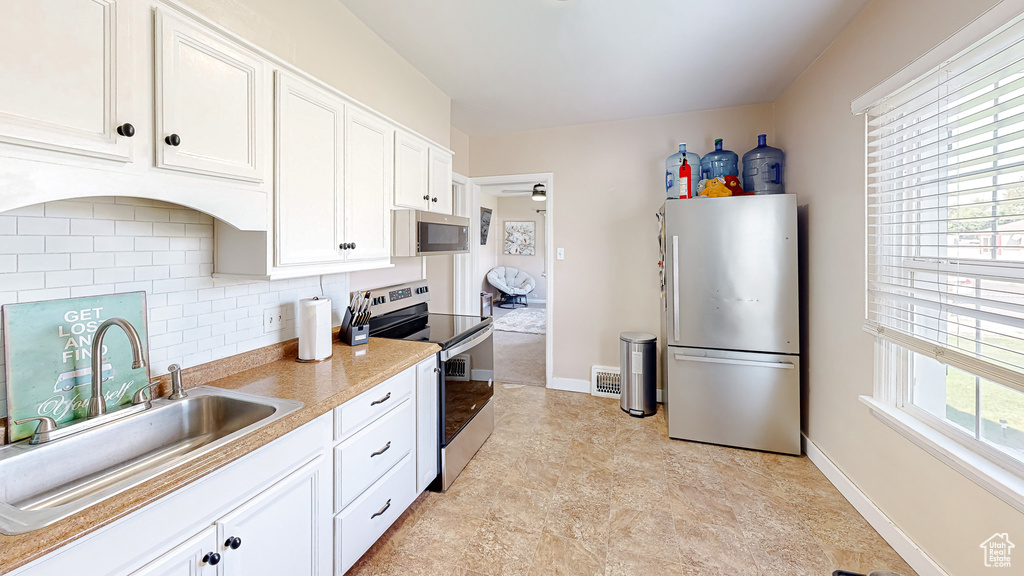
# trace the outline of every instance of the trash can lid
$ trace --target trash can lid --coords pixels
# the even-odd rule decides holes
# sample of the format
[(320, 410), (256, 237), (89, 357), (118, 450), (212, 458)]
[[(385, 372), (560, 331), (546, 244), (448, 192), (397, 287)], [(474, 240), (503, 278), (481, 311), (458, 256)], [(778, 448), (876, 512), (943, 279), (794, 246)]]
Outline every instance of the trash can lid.
[(656, 340), (656, 336), (650, 333), (638, 332), (624, 332), (620, 334), (620, 340), (632, 343), (646, 343)]

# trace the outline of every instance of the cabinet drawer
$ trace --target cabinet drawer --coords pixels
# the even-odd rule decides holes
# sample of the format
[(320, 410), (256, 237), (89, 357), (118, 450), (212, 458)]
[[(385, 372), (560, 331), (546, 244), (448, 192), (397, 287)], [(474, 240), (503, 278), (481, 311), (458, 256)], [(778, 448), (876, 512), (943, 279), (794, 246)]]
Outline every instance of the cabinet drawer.
[(335, 441), (341, 441), (401, 403), (405, 399), (411, 395), (415, 381), (415, 367), (412, 367), (386, 381), (340, 406), (334, 410), (335, 426)]
[(412, 455), (407, 455), (400, 463), (344, 511), (335, 517), (335, 549), (337, 574), (343, 574), (361, 557), (415, 499), (415, 461)]
[(393, 467), (395, 463), (411, 452), (415, 441), (415, 417), (412, 400), (407, 399), (383, 417), (361, 430), (335, 448), (335, 512), (340, 511), (378, 479)]

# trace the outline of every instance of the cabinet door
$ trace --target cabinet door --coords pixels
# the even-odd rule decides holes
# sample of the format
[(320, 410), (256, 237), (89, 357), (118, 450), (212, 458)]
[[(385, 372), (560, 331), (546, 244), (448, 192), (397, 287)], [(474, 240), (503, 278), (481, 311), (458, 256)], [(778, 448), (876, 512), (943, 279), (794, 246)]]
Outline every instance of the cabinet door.
[(164, 11), (158, 11), (156, 17), (156, 72), (157, 118), (156, 135), (157, 165), (164, 168), (251, 181), (261, 181), (263, 168), (260, 154), (266, 118), (265, 64), (262, 60), (221, 38)]
[(0, 61), (0, 107), (0, 140), (29, 146), (126, 161), (131, 159), (130, 139), (117, 135), (117, 125), (135, 121), (131, 107), (130, 3), (123, 0), (5, 0), (0, 3), (0, 53), (5, 55)]
[(427, 209), (429, 203), (428, 186), (428, 145), (421, 140), (398, 130), (395, 135), (395, 171), (394, 204), (399, 207), (418, 209)]
[(393, 129), (386, 123), (360, 110), (349, 108), (345, 128), (346, 147), (345, 178), (345, 237), (347, 242), (355, 244), (355, 248), (346, 251), (347, 261), (384, 260), (390, 258), (390, 225), (391, 217), (388, 194), (391, 187)]
[(222, 556), (223, 576), (280, 576), (284, 574), (320, 575), (327, 576), (331, 571), (332, 564), (331, 541), (331, 508), (330, 469), (326, 458), (321, 455), (217, 522), (218, 551)]
[(222, 558), (211, 558), (207, 555), (217, 554), (218, 547), (216, 526), (209, 527), (170, 551), (162, 555), (152, 562), (131, 574), (131, 576), (218, 576)]
[(429, 179), (430, 211), (449, 215), (453, 214), (452, 165), (452, 155), (445, 151), (430, 147), (429, 154)]
[(343, 231), (342, 181), (344, 105), (341, 100), (294, 77), (278, 71), (276, 79), (275, 259), (278, 266), (337, 262), (343, 260), (339, 248)]
[(417, 493), (422, 493), (438, 474), (440, 453), (439, 446), (439, 383), (436, 358), (431, 358), (416, 365), (416, 426), (417, 430), (416, 441), (417, 445), (416, 458), (416, 487)]

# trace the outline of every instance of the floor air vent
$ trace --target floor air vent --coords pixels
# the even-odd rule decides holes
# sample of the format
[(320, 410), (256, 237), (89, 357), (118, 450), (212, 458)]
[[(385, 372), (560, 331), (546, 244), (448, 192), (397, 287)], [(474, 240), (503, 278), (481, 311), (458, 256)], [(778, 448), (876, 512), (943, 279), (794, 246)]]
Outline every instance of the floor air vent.
[(618, 367), (597, 366), (592, 366), (591, 381), (591, 395), (600, 397), (619, 398), (621, 393), (620, 370)]
[(452, 357), (444, 363), (445, 367), (445, 376), (447, 380), (458, 381), (469, 381), (471, 372), (470, 359), (470, 355), (465, 354)]

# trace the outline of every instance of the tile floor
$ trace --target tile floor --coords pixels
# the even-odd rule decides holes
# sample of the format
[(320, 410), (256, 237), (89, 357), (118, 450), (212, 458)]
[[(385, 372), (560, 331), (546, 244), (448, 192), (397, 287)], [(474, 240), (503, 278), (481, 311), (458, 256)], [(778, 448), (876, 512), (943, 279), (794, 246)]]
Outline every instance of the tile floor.
[(807, 459), (669, 440), (663, 412), (646, 420), (627, 417), (619, 410), (617, 401), (529, 386), (507, 388), (498, 384), (495, 392), (497, 429), (446, 494), (425, 493), (348, 573), (353, 576), (404, 575), (444, 576), (507, 575), (573, 575), (828, 576), (837, 568), (865, 573), (874, 569), (888, 569), (906, 576), (915, 574)]

